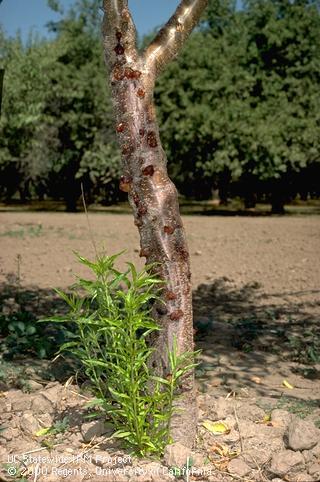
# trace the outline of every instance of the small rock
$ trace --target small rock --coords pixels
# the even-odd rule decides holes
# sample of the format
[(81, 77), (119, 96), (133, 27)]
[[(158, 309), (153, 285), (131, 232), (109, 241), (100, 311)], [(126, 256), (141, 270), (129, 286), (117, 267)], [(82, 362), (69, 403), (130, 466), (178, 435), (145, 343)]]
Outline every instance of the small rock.
[(202, 251), (198, 250), (194, 252), (194, 254), (199, 256), (202, 255)]
[(177, 467), (181, 468), (187, 464), (187, 460), (191, 455), (189, 449), (177, 441), (176, 443), (168, 445), (165, 450), (164, 455), (164, 463), (169, 467)]
[(39, 414), (47, 413), (51, 413), (55, 410), (51, 402), (46, 397), (41, 394), (39, 394), (33, 398), (31, 405), (31, 408), (33, 412)]
[(286, 475), (290, 472), (296, 472), (304, 467), (304, 458), (300, 452), (295, 452), (291, 450), (285, 450), (274, 454), (272, 458), (271, 463), (270, 469), (272, 473), (279, 476)]
[(248, 465), (253, 469), (257, 469), (257, 465), (261, 466), (265, 465), (268, 461), (270, 457), (270, 451), (265, 449), (261, 448), (260, 449), (255, 447), (249, 451), (248, 450), (244, 452), (241, 456), (241, 457), (246, 463)]
[(39, 383), (34, 380), (27, 380), (26, 383), (28, 387), (31, 391), (35, 391), (40, 390), (44, 387), (43, 386), (41, 383)]
[(19, 430), (15, 428), (9, 427), (2, 427), (3, 429), (4, 430), (0, 432), (0, 438), (2, 438), (7, 441), (10, 441), (16, 438), (19, 434)]
[(17, 392), (13, 392), (11, 401), (12, 407), (12, 411), (20, 411), (24, 412), (28, 410), (30, 410), (31, 404), (32, 399), (31, 401), (30, 395), (25, 395), (20, 391), (15, 391)]
[(72, 433), (72, 434), (68, 436), (68, 441), (69, 439), (72, 445), (73, 446), (78, 446), (78, 447), (82, 445), (83, 439), (82, 434), (79, 432), (75, 432), (77, 433)]
[(82, 424), (81, 429), (81, 431), (84, 442), (89, 442), (92, 438), (96, 437), (100, 437), (108, 431), (108, 429), (105, 425), (104, 421), (99, 420), (101, 421), (95, 421), (89, 422)]
[(283, 479), (278, 478), (274, 478), (273, 480), (272, 478), (272, 482), (284, 482)]
[(23, 414), (20, 420), (20, 426), (21, 430), (30, 434), (34, 434), (41, 428), (39, 423), (35, 417), (30, 413), (26, 413), (24, 414)]
[(51, 403), (55, 404), (59, 403), (58, 402), (61, 398), (63, 388), (59, 383), (55, 382), (54, 381), (53, 385), (49, 384), (47, 386), (42, 392), (42, 393)]
[(294, 479), (294, 482), (313, 482), (314, 480), (314, 478), (310, 475), (304, 472), (296, 475)]
[(286, 411), (281, 409), (273, 409), (271, 413), (271, 421), (275, 423), (275, 425), (278, 425), (286, 428), (292, 420), (293, 419), (293, 415)]
[(2, 446), (0, 446), (0, 460), (3, 461), (7, 461), (8, 459), (8, 453), (6, 449)]
[(40, 414), (38, 418), (39, 421), (43, 427), (51, 427), (53, 423), (53, 417), (52, 415), (48, 413), (43, 413), (45, 414)]
[(305, 421), (298, 418), (294, 418), (289, 424), (286, 433), (286, 437), (287, 447), (293, 450), (297, 451), (308, 450), (314, 447), (320, 440), (320, 430), (316, 428), (314, 424), (309, 421)]
[(320, 442), (318, 442), (317, 445), (314, 446), (311, 451), (312, 451), (312, 454), (316, 457), (320, 459)]
[(256, 405), (243, 405), (237, 409), (237, 414), (239, 418), (240, 419), (244, 419), (249, 420), (254, 422), (263, 420), (263, 419), (265, 415), (265, 411)]
[(309, 472), (310, 475), (315, 476), (318, 478), (320, 478), (320, 464), (318, 463), (313, 463), (309, 468), (308, 472)]
[(243, 460), (237, 458), (232, 460), (231, 460), (228, 465), (228, 473), (236, 475), (240, 477), (244, 477), (248, 474), (250, 473), (251, 469)]
[(260, 425), (248, 420), (241, 420), (240, 418), (239, 422), (240, 432), (242, 436), (244, 439), (248, 439), (256, 437), (260, 437), (262, 432), (264, 428), (263, 425)]
[(301, 452), (303, 453), (302, 454), (306, 463), (308, 463), (313, 462), (313, 461), (315, 458), (314, 454), (311, 452), (313, 451), (305, 450)]
[(0, 398), (0, 419), (3, 414), (4, 416), (9, 415), (12, 409), (12, 406), (10, 402), (5, 398)]

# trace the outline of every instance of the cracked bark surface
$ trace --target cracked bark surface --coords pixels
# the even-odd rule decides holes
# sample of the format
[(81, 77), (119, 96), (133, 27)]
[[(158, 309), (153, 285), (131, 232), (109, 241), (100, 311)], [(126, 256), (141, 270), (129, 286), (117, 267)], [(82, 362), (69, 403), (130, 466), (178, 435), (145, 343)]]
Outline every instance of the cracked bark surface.
[[(147, 263), (159, 263), (158, 273), (165, 282), (165, 288), (163, 292), (163, 303), (154, 306), (153, 314), (161, 326), (161, 330), (152, 341), (155, 351), (151, 365), (160, 376), (168, 375), (167, 347), (171, 348), (175, 337), (179, 352), (193, 351), (193, 332), (191, 278), (188, 248), (179, 210), (177, 191), (167, 172), (167, 159), (161, 144), (153, 99), (154, 85), (157, 77), (166, 64), (175, 56), (198, 21), (201, 14), (207, 4), (207, 0), (182, 0), (173, 15), (144, 52), (138, 52), (136, 45), (136, 29), (128, 5), (128, 0), (103, 0), (104, 16), (102, 31), (106, 63), (109, 71), (115, 118), (115, 128), (122, 154), (123, 175), (120, 180), (120, 189), (128, 193), (129, 202), (133, 210), (135, 225), (139, 228), (141, 249), (140, 256), (145, 257)], [(183, 410), (173, 416), (170, 431), (172, 438), (188, 447), (192, 446), (195, 438), (197, 422), (197, 413), (194, 383), (194, 373), (190, 372), (181, 384), (178, 404)]]

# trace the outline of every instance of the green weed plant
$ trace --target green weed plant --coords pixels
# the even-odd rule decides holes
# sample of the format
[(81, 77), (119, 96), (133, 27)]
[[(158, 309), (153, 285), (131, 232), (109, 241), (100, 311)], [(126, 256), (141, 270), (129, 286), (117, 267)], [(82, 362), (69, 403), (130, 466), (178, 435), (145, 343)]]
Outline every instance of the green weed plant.
[(174, 412), (174, 401), (179, 383), (184, 376), (195, 366), (194, 359), (196, 352), (186, 352), (178, 355), (176, 340), (168, 351), (170, 374), (165, 378), (157, 376), (150, 367), (149, 360), (153, 350), (148, 341), (151, 334), (161, 329), (151, 315), (152, 305), (159, 297), (163, 283), (153, 274), (150, 265), (138, 273), (133, 263), (127, 263), (127, 269), (122, 272), (116, 269), (114, 265), (120, 253), (112, 256), (100, 256), (93, 262), (81, 256), (77, 255), (80, 262), (88, 267), (94, 274), (94, 280), (79, 278), (71, 293), (58, 292), (68, 305), (70, 310), (67, 317), (50, 318), (50, 321), (73, 323), (76, 327), (75, 339), (61, 346), (60, 351), (69, 351), (80, 360), (88, 377), (91, 381), (96, 398), (90, 404), (101, 407), (114, 427), (113, 437), (119, 438), (138, 455), (161, 455), (165, 447), (170, 441), (169, 429), (171, 417)]

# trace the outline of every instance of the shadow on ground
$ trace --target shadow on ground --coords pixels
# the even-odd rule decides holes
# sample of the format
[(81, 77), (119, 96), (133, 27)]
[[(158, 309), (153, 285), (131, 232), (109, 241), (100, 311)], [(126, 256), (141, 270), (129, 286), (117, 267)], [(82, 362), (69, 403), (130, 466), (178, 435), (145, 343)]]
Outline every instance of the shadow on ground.
[[(278, 397), (283, 395), (305, 400), (320, 398), (319, 382), (320, 369), (320, 336), (318, 324), (318, 316), (320, 305), (320, 290), (265, 294), (258, 283), (245, 284), (238, 289), (228, 278), (219, 278), (208, 284), (200, 284), (193, 294), (194, 318), (197, 348), (202, 349), (201, 362), (196, 373), (202, 391), (222, 389), (227, 393), (250, 393), (256, 396)], [(285, 380), (294, 388), (285, 387)]]
[[(195, 336), (197, 348), (202, 349), (201, 362), (196, 372), (199, 387), (201, 391), (241, 394), (249, 393), (255, 396), (272, 397), (278, 398), (284, 395), (298, 399), (315, 401), (320, 395), (319, 383), (320, 339), (318, 324), (318, 316), (320, 305), (320, 290), (266, 294), (258, 283), (246, 284), (239, 288), (228, 278), (218, 278), (207, 284), (200, 284), (193, 294)], [(6, 314), (0, 317), (0, 339), (5, 337), (5, 324), (17, 311), (31, 313), (35, 319), (60, 314), (66, 311), (66, 305), (53, 290), (40, 289), (36, 286), (27, 288), (18, 285), (13, 275), (7, 275), (7, 282), (0, 284), (0, 313)], [(50, 374), (60, 381), (68, 378), (74, 369), (67, 360), (62, 359), (53, 363), (47, 360), (35, 360), (34, 365), (43, 366), (42, 374), (44, 378)], [(28, 364), (32, 363), (32, 349), (9, 361), (17, 366), (26, 365), (24, 354), (28, 357)], [(288, 389), (283, 383), (285, 379), (293, 388)]]

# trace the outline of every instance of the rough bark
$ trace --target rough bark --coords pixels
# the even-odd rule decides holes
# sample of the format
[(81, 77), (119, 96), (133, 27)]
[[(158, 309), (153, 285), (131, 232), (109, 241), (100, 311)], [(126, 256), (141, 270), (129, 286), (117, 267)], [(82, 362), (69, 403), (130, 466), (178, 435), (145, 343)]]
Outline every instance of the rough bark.
[[(109, 69), (112, 94), (116, 121), (115, 126), (122, 154), (123, 175), (120, 180), (120, 189), (128, 193), (129, 201), (133, 210), (135, 223), (139, 230), (141, 247), (140, 256), (145, 257), (147, 263), (158, 263), (160, 276), (165, 282), (165, 288), (163, 292), (163, 304), (155, 305), (154, 314), (162, 329), (152, 342), (155, 347), (153, 366), (158, 373), (164, 376), (168, 374), (167, 347), (171, 347), (175, 337), (179, 352), (193, 351), (192, 295), (191, 290), (189, 256), (185, 234), (180, 215), (176, 188), (168, 176), (166, 155), (161, 145), (153, 98), (154, 85), (157, 76), (162, 69), (176, 54), (196, 24), (208, 0), (183, 0), (174, 14), (145, 51), (140, 54), (136, 46), (136, 31), (128, 6), (128, 0), (104, 0), (103, 38), (106, 63)], [(196, 429), (197, 416), (194, 386), (194, 373), (190, 374), (182, 383), (179, 405), (185, 410), (174, 417), (171, 427), (171, 437), (190, 447), (193, 443)]]

